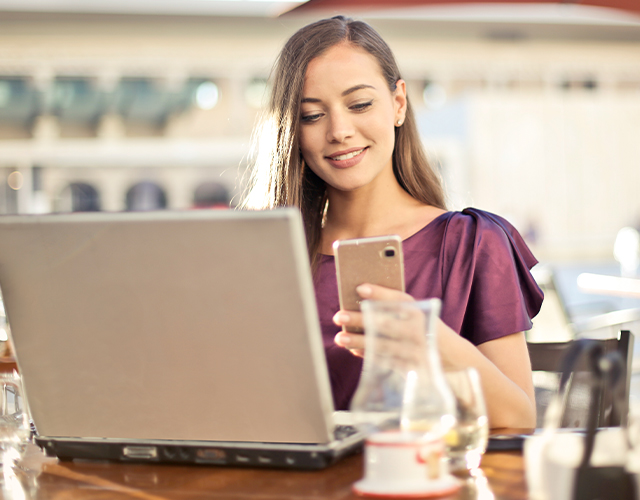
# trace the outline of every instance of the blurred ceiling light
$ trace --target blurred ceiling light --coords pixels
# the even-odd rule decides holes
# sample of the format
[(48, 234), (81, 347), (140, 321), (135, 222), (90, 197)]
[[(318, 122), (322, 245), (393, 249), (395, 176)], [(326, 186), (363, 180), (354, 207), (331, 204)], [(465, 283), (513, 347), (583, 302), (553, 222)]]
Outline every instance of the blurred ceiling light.
[(18, 190), (22, 188), (24, 180), (22, 173), (18, 171), (14, 171), (7, 177), (7, 183), (12, 190)]
[(614, 257), (621, 264), (621, 276), (636, 276), (640, 262), (640, 233), (635, 229), (631, 227), (623, 227), (617, 234), (614, 245)]
[(4, 342), (8, 341), (8, 336), (7, 332), (4, 328), (0, 328), (0, 341)]
[(640, 280), (632, 278), (602, 275), (587, 273), (582, 273), (577, 278), (577, 285), (580, 290), (591, 293), (612, 295), (621, 296), (640, 297)]
[(445, 88), (441, 84), (434, 82), (430, 82), (425, 85), (423, 93), (423, 99), (426, 106), (431, 109), (437, 109), (442, 108), (446, 104), (447, 98), (447, 94)]
[(248, 105), (254, 108), (262, 108), (265, 103), (265, 99), (267, 91), (267, 81), (264, 79), (258, 78), (253, 80), (252, 80), (246, 88), (245, 93), (245, 98)]
[(215, 107), (219, 99), (219, 91), (218, 86), (213, 82), (207, 81), (200, 84), (197, 88), (195, 95), (195, 100), (198, 107), (204, 110), (209, 110)]

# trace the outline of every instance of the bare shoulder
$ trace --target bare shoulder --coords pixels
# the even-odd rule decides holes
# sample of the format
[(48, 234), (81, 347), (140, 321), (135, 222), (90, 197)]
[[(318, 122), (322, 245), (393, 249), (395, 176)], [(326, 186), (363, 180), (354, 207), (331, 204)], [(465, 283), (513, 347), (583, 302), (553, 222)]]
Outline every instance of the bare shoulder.
[(422, 213), (424, 225), (428, 224), (441, 215), (447, 212), (446, 210), (434, 206), (428, 205), (423, 205), (422, 209)]
[(428, 225), (447, 211), (430, 205), (422, 205), (422, 204), (414, 210), (410, 217), (404, 218), (404, 227), (398, 233), (405, 239), (416, 233)]

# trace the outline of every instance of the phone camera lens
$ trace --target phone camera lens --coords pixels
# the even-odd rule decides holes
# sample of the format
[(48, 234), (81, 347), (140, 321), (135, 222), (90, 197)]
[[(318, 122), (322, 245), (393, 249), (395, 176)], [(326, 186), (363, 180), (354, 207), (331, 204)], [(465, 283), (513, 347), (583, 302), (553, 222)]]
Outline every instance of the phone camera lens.
[(384, 252), (385, 257), (394, 257), (396, 254), (395, 248), (389, 247), (385, 249)]

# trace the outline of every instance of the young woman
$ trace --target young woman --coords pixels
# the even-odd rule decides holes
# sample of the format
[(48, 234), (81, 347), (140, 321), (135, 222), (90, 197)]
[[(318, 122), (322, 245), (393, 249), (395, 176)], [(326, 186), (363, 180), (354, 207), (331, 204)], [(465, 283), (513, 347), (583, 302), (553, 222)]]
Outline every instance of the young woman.
[(340, 332), (343, 325), (362, 326), (361, 313), (339, 310), (332, 244), (335, 240), (393, 234), (403, 237), (407, 294), (363, 283), (357, 291), (364, 300), (409, 300), (439, 297), (443, 305), (437, 333), (438, 346), (445, 369), (472, 366), (480, 371), (491, 427), (535, 427), (535, 404), (530, 365), (524, 334), (542, 304), (542, 294), (528, 270), (537, 262), (515, 229), (504, 219), (480, 210), (446, 211), (442, 187), (423, 151), (406, 90), (390, 48), (368, 24), (339, 16), (310, 24), (293, 35), (283, 48), (272, 73), (272, 95), (262, 126), (257, 131), (257, 153), (250, 190), (243, 204), (245, 208), (300, 207), (305, 225), (323, 336), (336, 409), (347, 409), (359, 381), (364, 343), (363, 335)]

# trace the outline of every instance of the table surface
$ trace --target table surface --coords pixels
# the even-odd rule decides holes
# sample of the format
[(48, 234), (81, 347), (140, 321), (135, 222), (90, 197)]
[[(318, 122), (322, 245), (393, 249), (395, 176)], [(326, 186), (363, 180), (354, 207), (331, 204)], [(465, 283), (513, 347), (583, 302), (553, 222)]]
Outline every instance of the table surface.
[[(182, 466), (147, 464), (126, 464), (92, 461), (61, 462), (54, 458), (45, 457), (35, 445), (30, 445), (20, 466), (5, 471), (4, 481), (0, 475), (0, 498), (85, 500), (128, 499), (154, 500), (219, 498), (224, 499), (262, 499), (312, 499), (360, 499), (351, 490), (352, 484), (363, 476), (362, 454), (357, 454), (346, 458), (326, 469), (318, 471), (300, 471), (210, 466)], [(472, 474), (460, 475), (462, 487), (457, 494), (445, 498), (460, 500), (523, 500), (528, 498), (525, 480), (522, 453), (514, 451), (502, 452), (489, 452), (484, 456), (481, 468)]]

